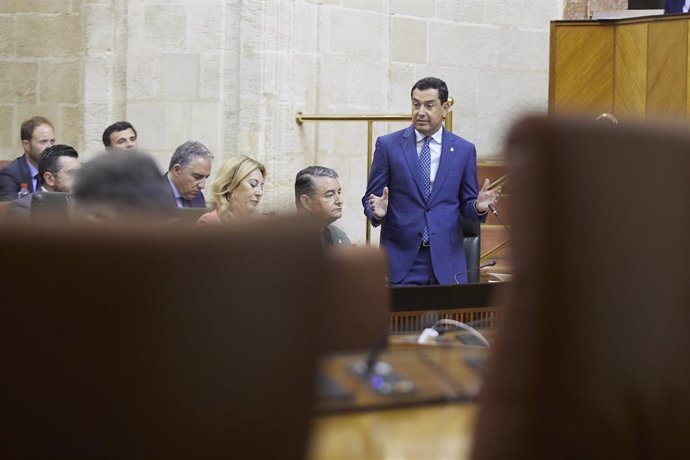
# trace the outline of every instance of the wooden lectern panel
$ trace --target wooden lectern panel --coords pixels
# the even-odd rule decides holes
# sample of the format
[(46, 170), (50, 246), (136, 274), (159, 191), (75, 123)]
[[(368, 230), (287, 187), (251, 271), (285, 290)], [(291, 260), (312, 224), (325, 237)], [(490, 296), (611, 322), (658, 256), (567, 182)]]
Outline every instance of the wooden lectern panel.
[(662, 15), (650, 17), (593, 21), (554, 21), (551, 25), (551, 47), (549, 85), (549, 113), (581, 112), (593, 118), (607, 111), (618, 118), (646, 118), (650, 117), (685, 118), (690, 114), (690, 39), (689, 28), (690, 20), (687, 15)]
[(558, 112), (570, 111), (581, 112), (611, 112), (613, 108), (614, 66), (614, 26), (579, 25), (574, 27), (552, 28), (552, 57), (553, 62), (552, 72), (560, 78), (550, 80), (550, 110)]
[(647, 104), (647, 115), (685, 116), (687, 107), (688, 49), (688, 21), (665, 21), (661, 22), (650, 22), (649, 27), (649, 47), (648, 51), (649, 61)]
[(648, 24), (644, 23), (637, 24), (626, 24), (616, 28), (615, 38), (616, 42), (615, 59), (615, 79), (614, 112), (616, 116), (627, 117), (644, 117), (646, 113), (647, 95), (647, 46)]

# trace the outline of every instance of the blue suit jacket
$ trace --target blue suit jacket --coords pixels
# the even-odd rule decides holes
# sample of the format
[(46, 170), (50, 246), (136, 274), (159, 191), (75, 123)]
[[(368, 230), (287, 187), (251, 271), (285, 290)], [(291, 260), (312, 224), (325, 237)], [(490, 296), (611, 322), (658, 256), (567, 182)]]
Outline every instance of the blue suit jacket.
[(17, 199), (17, 195), (20, 188), (20, 183), (28, 183), (30, 192), (34, 192), (34, 182), (23, 154), (0, 171), (0, 201), (9, 201)]
[[(431, 255), (434, 272), (440, 284), (453, 284), (455, 275), (466, 270), (461, 219), (481, 220), (473, 207), (477, 197), (477, 182), (476, 151), (474, 145), (444, 129), (440, 162), (429, 202), (425, 202), (421, 181), (414, 128), (410, 126), (406, 129), (383, 136), (377, 139), (367, 190), (362, 200), (365, 213), (375, 226), (381, 223), (374, 219), (367, 200), (371, 193), (380, 196), (385, 185), (389, 188), (389, 203), (387, 213), (382, 223), (381, 244), (388, 256), (390, 283), (399, 283), (409, 271), (419, 251), (423, 229), (426, 223), (429, 229)], [(465, 275), (458, 277), (461, 282), (467, 279)]]
[(665, 11), (668, 13), (682, 13), (683, 5), (684, 7), (685, 0), (666, 0), (665, 3)]

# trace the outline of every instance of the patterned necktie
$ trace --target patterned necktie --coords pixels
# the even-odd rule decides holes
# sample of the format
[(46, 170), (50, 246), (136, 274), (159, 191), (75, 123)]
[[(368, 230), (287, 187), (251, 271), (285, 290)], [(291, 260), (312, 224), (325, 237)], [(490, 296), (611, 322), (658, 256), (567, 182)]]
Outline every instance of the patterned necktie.
[[(431, 161), (430, 142), (432, 138), (428, 135), (424, 140), (424, 141), (419, 158), (420, 168), (422, 183), (422, 187), (426, 201), (428, 202), (431, 191), (430, 175)], [(425, 225), (422, 236), (423, 243), (428, 244), (429, 240), (429, 235), (428, 226)]]

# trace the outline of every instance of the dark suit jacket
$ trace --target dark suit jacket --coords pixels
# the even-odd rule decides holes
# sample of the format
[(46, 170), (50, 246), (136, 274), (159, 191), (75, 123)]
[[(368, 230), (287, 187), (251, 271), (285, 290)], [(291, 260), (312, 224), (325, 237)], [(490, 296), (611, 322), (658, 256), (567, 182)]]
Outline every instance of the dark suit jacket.
[[(206, 203), (205, 198), (202, 191), (191, 201), (191, 207), (196, 208), (206, 208)], [(167, 185), (170, 192), (171, 204), (173, 207), (177, 207), (177, 202), (175, 196), (174, 191), (169, 181), (167, 173), (162, 177)]]
[(0, 201), (9, 201), (17, 199), (17, 195), (20, 188), (20, 183), (28, 183), (30, 192), (34, 192), (34, 182), (24, 156), (24, 154), (16, 159), (6, 167), (0, 170)]
[[(440, 284), (453, 284), (455, 275), (466, 270), (461, 219), (480, 220), (474, 207), (478, 192), (477, 185), (476, 151), (474, 145), (444, 129), (440, 162), (429, 201), (425, 201), (421, 180), (414, 127), (410, 127), (378, 138), (375, 151), (366, 193), (362, 199), (365, 213), (375, 226), (382, 223), (374, 219), (367, 200), (370, 194), (380, 196), (385, 185), (389, 188), (389, 203), (387, 213), (383, 221), (380, 241), (388, 256), (390, 283), (399, 283), (410, 270), (420, 249), (422, 231), (426, 223), (429, 230), (431, 255), (434, 272)], [(466, 274), (459, 279), (466, 281)]]
[(682, 13), (683, 5), (684, 7), (685, 0), (666, 0), (665, 5), (665, 11), (668, 13)]

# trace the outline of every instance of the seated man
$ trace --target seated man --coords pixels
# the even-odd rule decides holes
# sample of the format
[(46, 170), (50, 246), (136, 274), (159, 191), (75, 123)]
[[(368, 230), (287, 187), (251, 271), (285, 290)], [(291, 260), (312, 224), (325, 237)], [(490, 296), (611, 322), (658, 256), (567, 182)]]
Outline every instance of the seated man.
[(0, 201), (11, 201), (17, 198), (22, 183), (27, 184), (31, 193), (39, 189), (40, 183), (38, 165), (44, 150), (55, 143), (55, 132), (52, 124), (47, 118), (36, 116), (22, 123), (20, 130), (21, 141), (24, 153), (0, 171)]
[(297, 174), (295, 182), (295, 201), (298, 211), (313, 219), (316, 224), (322, 229), (322, 242), (324, 246), (343, 245), (351, 245), (350, 240), (342, 230), (331, 224), (342, 217), (342, 207), (343, 203), (341, 187), (339, 183), (337, 172), (329, 168), (318, 166), (311, 166), (302, 170)]
[(102, 136), (102, 141), (106, 149), (115, 149), (122, 150), (137, 149), (137, 140), (138, 136), (136, 131), (130, 123), (126, 121), (119, 121), (107, 127)]
[(206, 202), (202, 191), (206, 186), (206, 181), (210, 174), (212, 165), (213, 155), (201, 142), (193, 141), (188, 141), (178, 147), (171, 158), (168, 171), (165, 176), (169, 185), (170, 204), (174, 203), (179, 208), (188, 207), (205, 208)]
[[(38, 166), (38, 174), (41, 179), (41, 185), (38, 191), (61, 192), (71, 192), (73, 187), (75, 176), (81, 167), (81, 163), (78, 159), (78, 153), (73, 147), (61, 144), (57, 144), (47, 148), (42, 154)], [(18, 218), (28, 218), (30, 215), (30, 210), (33, 197), (33, 193), (21, 198), (14, 200), (9, 207), (8, 214), (13, 217)]]
[(75, 182), (73, 190), (76, 218), (97, 223), (136, 218), (153, 219), (166, 216), (166, 211), (170, 210), (168, 185), (161, 177), (159, 170), (152, 158), (145, 154), (135, 151), (128, 153), (115, 152), (111, 154), (104, 154), (84, 164)]

